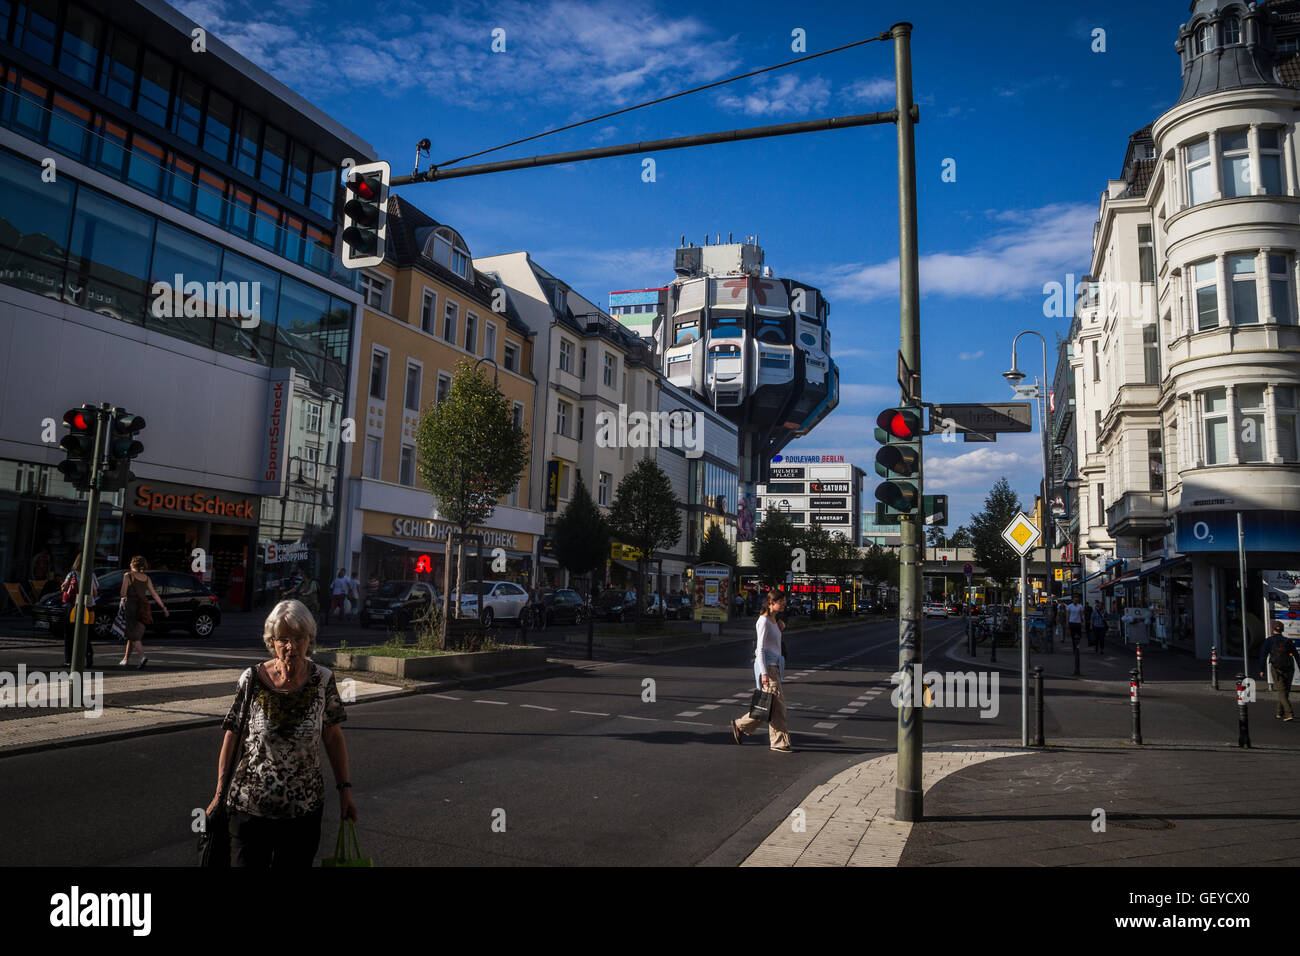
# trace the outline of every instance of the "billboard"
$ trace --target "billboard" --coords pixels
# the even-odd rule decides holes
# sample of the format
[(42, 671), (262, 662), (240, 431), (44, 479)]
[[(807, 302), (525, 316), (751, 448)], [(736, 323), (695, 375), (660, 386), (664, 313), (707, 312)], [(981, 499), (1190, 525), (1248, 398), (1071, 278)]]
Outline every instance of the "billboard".
[(718, 564), (702, 564), (695, 567), (692, 580), (694, 589), (693, 600), (694, 619), (698, 621), (725, 622), (729, 619), (731, 571), (729, 566)]

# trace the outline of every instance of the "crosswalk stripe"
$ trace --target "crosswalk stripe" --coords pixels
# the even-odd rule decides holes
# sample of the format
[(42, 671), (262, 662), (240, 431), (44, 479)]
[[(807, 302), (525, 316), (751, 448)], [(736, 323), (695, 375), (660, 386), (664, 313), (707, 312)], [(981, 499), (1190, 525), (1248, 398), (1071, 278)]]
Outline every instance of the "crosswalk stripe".
[(687, 711), (686, 712), (682, 712), (677, 715), (679, 717), (695, 717), (700, 716), (700, 711)]

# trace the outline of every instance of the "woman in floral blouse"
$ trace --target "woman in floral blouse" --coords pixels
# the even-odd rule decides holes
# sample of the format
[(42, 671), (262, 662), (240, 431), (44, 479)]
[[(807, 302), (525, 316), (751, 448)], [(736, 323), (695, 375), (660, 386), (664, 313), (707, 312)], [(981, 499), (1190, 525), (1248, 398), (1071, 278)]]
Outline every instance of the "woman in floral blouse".
[[(340, 724), (347, 717), (332, 672), (308, 659), (317, 632), (313, 614), (298, 600), (283, 600), (274, 607), (264, 624), (264, 641), (273, 658), (242, 673), (235, 700), (223, 724), (225, 732), (219, 760), (216, 793), (207, 810), (210, 817), (217, 809), (228, 772), (233, 772), (226, 801), (231, 839), (231, 865), (239, 867), (311, 867), (319, 845), (324, 796), (319, 740), (324, 743), (338, 791), (342, 818), (355, 820), (358, 814), (350, 793), (347, 750)], [(243, 739), (237, 739), (246, 701), (251, 696)]]

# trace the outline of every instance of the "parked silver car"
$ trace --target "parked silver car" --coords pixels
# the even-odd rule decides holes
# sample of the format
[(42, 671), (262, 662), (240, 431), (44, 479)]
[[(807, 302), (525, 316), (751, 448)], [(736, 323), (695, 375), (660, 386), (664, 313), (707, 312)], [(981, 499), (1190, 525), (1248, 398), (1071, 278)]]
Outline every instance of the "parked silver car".
[(463, 595), (456, 595), (460, 617), (479, 617), (479, 596), (483, 598), (482, 622), (489, 626), (496, 618), (518, 620), (529, 599), (528, 591), (520, 585), (512, 582), (494, 581), (471, 581), (465, 583)]

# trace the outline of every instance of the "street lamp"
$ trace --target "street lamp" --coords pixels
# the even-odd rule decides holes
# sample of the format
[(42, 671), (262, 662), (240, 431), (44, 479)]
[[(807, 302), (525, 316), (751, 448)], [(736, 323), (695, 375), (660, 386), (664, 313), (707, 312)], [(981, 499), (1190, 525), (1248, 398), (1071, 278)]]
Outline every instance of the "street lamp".
[(499, 368), (494, 359), (484, 356), (475, 362), (473, 369), (476, 373), (479, 364), (486, 362), (490, 363), (494, 369), (494, 376), (493, 383), (495, 389), (499, 390), (498, 378), (499, 374)]
[[(1039, 402), (1039, 417), (1042, 446), (1043, 470), (1043, 542), (1045, 573), (1045, 589), (1049, 600), (1053, 597), (1052, 580), (1052, 564), (1050, 551), (1056, 535), (1049, 533), (1052, 522), (1050, 512), (1053, 486), (1050, 468), (1049, 443), (1047, 430), (1045, 388), (1047, 380), (1046, 342), (1041, 334), (1033, 330), (1024, 330), (1013, 338), (1011, 368), (1002, 375), (1014, 389), (1026, 376), (1018, 367), (1017, 345), (1020, 337), (1027, 334), (1039, 336), (1042, 348), (1043, 377), (1037, 391)], [(1028, 608), (1024, 608), (1021, 613), (1027, 613)]]

